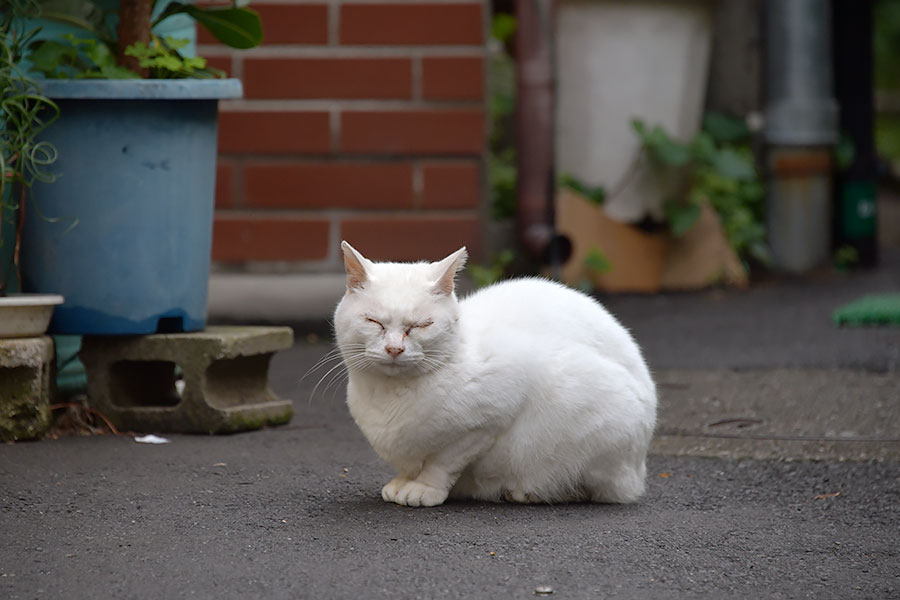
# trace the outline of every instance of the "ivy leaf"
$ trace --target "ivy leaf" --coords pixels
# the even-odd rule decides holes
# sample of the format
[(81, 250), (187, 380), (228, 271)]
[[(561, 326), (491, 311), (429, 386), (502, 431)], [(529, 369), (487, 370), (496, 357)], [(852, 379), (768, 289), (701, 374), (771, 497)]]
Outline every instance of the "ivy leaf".
[(725, 148), (716, 153), (712, 160), (712, 165), (718, 173), (726, 177), (739, 180), (750, 180), (755, 178), (756, 174), (754, 166), (750, 159), (730, 148)]
[(63, 64), (69, 64), (74, 60), (77, 55), (77, 49), (52, 40), (47, 40), (37, 45), (31, 53), (29, 58), (32, 66), (31, 70), (41, 73), (47, 78), (54, 78), (58, 76), (57, 68)]
[(642, 136), (645, 147), (653, 160), (665, 166), (680, 167), (687, 165), (692, 158), (690, 150), (687, 146), (681, 144), (671, 139), (667, 133), (659, 126), (654, 126), (650, 131)]
[(673, 199), (671, 199), (665, 202), (664, 209), (672, 233), (677, 237), (681, 237), (692, 228), (699, 218), (701, 211), (700, 206), (693, 204), (685, 204)]
[(91, 42), (83, 44), (83, 51), (89, 60), (102, 70), (105, 67), (112, 67), (116, 65), (116, 58), (108, 47), (102, 43), (97, 43), (93, 40), (85, 40), (85, 42)]
[(712, 161), (717, 152), (715, 141), (709, 133), (703, 132), (699, 132), (690, 143), (690, 149), (696, 160), (707, 163)]
[(716, 142), (723, 143), (734, 143), (744, 141), (750, 137), (750, 131), (745, 122), (739, 118), (715, 112), (709, 112), (704, 116), (703, 123), (703, 130), (710, 134)]
[(504, 43), (511, 39), (515, 33), (517, 26), (517, 21), (514, 15), (503, 13), (497, 13), (494, 17), (492, 23), (492, 37)]
[(584, 266), (598, 274), (603, 274), (612, 271), (613, 266), (611, 262), (606, 256), (597, 246), (591, 247), (584, 259)]
[(643, 141), (646, 135), (646, 126), (642, 120), (638, 119), (632, 119), (631, 124), (632, 128), (636, 133)]
[(606, 198), (606, 190), (601, 186), (589, 186), (570, 174), (563, 174), (560, 178), (560, 186), (571, 189), (581, 195), (594, 205), (602, 205)]

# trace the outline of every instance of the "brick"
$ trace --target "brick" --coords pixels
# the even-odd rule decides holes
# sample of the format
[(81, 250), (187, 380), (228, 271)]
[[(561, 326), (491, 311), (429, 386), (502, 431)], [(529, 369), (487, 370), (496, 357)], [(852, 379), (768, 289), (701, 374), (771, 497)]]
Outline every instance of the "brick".
[(234, 206), (233, 183), (235, 170), (233, 165), (219, 161), (216, 171), (215, 192), (215, 208), (230, 208)]
[[(250, 8), (259, 12), (263, 26), (263, 45), (276, 44), (323, 44), (327, 42), (328, 34), (328, 10), (326, 4), (269, 4), (253, 2)], [(205, 28), (197, 25), (197, 42), (202, 43), (218, 43), (213, 36), (209, 34)]]
[(474, 162), (427, 163), (422, 166), (423, 180), (422, 203), (424, 208), (441, 208), (446, 209), (469, 208), (476, 208), (480, 202), (482, 191), (479, 164)]
[(51, 423), (50, 397), (53, 390), (54, 370), (54, 340), (48, 336), (25, 338), (0, 338), (0, 441), (4, 442), (39, 438), (45, 434)]
[(439, 216), (376, 216), (378, 217), (345, 219), (340, 225), (341, 237), (363, 253), (367, 257), (374, 260), (437, 260), (446, 256), (465, 244), (474, 259), (481, 256), (481, 237), (480, 222), (476, 216), (443, 217)]
[(413, 111), (346, 111), (341, 114), (340, 149), (344, 152), (360, 152), (394, 154), (436, 154), (469, 155), (481, 153), (485, 142), (485, 128), (483, 112), (479, 110), (417, 110)]
[(329, 225), (328, 220), (297, 217), (262, 217), (248, 213), (219, 213), (215, 219), (214, 228), (212, 256), (214, 261), (227, 262), (320, 260), (327, 256)]
[(484, 84), (483, 61), (482, 57), (427, 57), (422, 59), (423, 73), (423, 97), (427, 100), (481, 100), (484, 95)]
[(347, 99), (409, 99), (412, 95), (412, 73), (411, 60), (407, 58), (339, 58), (249, 58), (244, 61), (243, 80), (246, 98), (290, 98), (307, 99), (324, 98)]
[[(292, 401), (277, 398), (268, 386), (268, 368), (273, 353), (292, 346), (293, 332), (287, 327), (211, 326), (201, 332), (134, 336), (85, 336), (80, 354), (87, 374), (88, 394), (93, 405), (121, 430), (190, 433), (228, 433), (290, 422), (293, 412)], [(176, 387), (176, 366), (180, 367), (182, 388)]]
[(258, 208), (301, 208), (312, 209), (335, 208), (384, 209), (411, 208), (413, 203), (412, 178), (412, 166), (407, 163), (377, 163), (320, 162), (293, 164), (258, 164), (246, 165), (244, 172), (245, 191), (244, 196), (246, 205)]
[(435, 4), (345, 4), (341, 6), (339, 39), (341, 44), (408, 45), (432, 45), (465, 44), (480, 45), (483, 41), (482, 8), (481, 3)]
[(309, 112), (221, 111), (219, 117), (219, 151), (223, 153), (271, 153), (275, 154), (294, 153), (328, 153), (331, 149), (329, 114), (323, 111)]

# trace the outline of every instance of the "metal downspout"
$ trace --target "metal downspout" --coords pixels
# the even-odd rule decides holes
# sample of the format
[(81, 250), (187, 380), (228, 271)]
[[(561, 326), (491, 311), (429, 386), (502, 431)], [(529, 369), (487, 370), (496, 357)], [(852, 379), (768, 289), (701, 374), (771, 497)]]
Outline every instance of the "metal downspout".
[(553, 33), (555, 25), (555, 0), (516, 0), (517, 29), (516, 34), (517, 69), (516, 74), (518, 102), (516, 116), (517, 166), (518, 170), (516, 223), (519, 242), (533, 257), (555, 270), (570, 257), (572, 246), (568, 238), (557, 233), (554, 224), (554, 200), (556, 187), (554, 163), (554, 140), (555, 80)]
[(776, 266), (783, 271), (801, 273), (826, 262), (830, 253), (831, 211), (831, 152), (837, 137), (837, 104), (833, 96), (833, 80), (831, 62), (831, 3), (825, 0), (766, 0), (765, 8), (766, 28), (766, 127), (768, 186), (767, 213), (770, 244)]

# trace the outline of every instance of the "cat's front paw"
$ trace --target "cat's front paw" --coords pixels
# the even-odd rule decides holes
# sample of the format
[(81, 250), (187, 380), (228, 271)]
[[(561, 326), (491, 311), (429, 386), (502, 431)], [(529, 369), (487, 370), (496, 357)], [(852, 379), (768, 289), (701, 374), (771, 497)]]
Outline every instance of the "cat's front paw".
[(403, 478), (396, 478), (383, 487), (382, 496), (385, 501), (392, 502), (400, 505), (416, 507), (427, 507), (440, 505), (445, 501), (448, 495), (448, 491), (435, 488), (419, 482), (407, 480)]

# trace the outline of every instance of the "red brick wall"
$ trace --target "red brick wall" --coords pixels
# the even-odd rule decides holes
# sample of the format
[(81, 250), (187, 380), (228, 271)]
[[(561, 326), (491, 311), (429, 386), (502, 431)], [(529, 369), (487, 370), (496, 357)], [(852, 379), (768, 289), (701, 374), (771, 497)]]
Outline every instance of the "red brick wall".
[(486, 135), (484, 95), (485, 5), (483, 0), (421, 0), (386, 2), (340, 0), (258, 0), (250, 5), (262, 15), (265, 37), (262, 47), (237, 53), (217, 44), (204, 30), (198, 31), (199, 53), (215, 66), (244, 81), (244, 99), (221, 104), (213, 260), (221, 264), (271, 263), (306, 270), (339, 270), (339, 242), (344, 238), (371, 258), (403, 260), (440, 257), (465, 244), (477, 259), (482, 239), (483, 153)]

